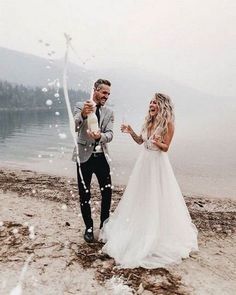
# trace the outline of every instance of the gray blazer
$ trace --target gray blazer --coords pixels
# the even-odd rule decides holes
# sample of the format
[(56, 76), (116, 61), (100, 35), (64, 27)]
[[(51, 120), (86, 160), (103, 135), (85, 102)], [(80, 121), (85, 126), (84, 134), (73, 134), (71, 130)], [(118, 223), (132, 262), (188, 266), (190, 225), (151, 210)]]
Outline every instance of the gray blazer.
[[(86, 162), (90, 157), (94, 149), (95, 140), (88, 136), (87, 131), (88, 127), (87, 123), (87, 119), (83, 119), (82, 114), (81, 116), (81, 111), (83, 107), (83, 102), (78, 102), (75, 107), (74, 110), (75, 130), (78, 134), (77, 140), (79, 152), (79, 158), (81, 163)], [(113, 128), (114, 118), (113, 111), (107, 107), (101, 105), (100, 112), (100, 122), (101, 138), (99, 143), (105, 155), (108, 154), (108, 149), (107, 145), (113, 138)], [(76, 162), (76, 147), (73, 152), (72, 160)]]

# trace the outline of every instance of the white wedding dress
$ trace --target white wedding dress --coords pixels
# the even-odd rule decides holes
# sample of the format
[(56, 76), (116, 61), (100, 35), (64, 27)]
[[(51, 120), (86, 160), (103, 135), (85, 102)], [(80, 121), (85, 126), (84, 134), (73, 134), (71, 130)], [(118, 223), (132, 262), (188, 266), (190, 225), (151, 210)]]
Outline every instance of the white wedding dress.
[(188, 257), (190, 252), (198, 250), (197, 235), (197, 230), (192, 222), (186, 205), (170, 164), (167, 153), (161, 151), (143, 134), (144, 145), (132, 172), (127, 186), (123, 196), (116, 209), (109, 219), (105, 223), (99, 237), (105, 244), (102, 250), (110, 256), (114, 258), (118, 266), (124, 268), (133, 268), (137, 267), (152, 268), (162, 267), (169, 264), (181, 262), (181, 259)]

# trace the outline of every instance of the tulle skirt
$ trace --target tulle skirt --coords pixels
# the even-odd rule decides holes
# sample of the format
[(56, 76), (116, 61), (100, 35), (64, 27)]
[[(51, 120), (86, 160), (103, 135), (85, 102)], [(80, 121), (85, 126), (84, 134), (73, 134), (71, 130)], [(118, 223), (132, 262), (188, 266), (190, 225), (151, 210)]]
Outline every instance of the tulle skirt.
[(123, 268), (133, 268), (137, 267), (152, 268), (164, 267), (169, 264), (181, 262), (181, 259), (188, 257), (190, 252), (198, 250), (197, 237), (197, 230), (192, 222), (186, 205), (170, 164), (167, 153), (159, 151), (154, 151), (144, 148), (140, 154), (132, 172), (124, 194), (115, 211), (105, 223), (100, 233), (100, 238), (105, 244), (103, 248), (103, 252), (114, 258), (117, 265)]

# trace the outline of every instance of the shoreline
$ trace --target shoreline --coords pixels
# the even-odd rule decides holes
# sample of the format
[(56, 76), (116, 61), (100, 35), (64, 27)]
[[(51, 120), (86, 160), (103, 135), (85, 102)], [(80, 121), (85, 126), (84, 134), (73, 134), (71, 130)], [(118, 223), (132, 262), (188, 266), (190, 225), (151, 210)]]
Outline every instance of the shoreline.
[[(20, 173), (23, 171), (27, 171), (40, 175), (46, 175), (56, 177), (58, 177), (65, 180), (66, 179), (70, 179), (77, 183), (76, 176), (76, 170), (74, 171), (74, 175), (72, 176), (69, 174), (61, 171), (59, 172), (51, 171), (43, 169), (34, 170), (27, 164), (29, 163), (19, 162), (20, 163), (14, 162), (10, 162), (4, 165), (0, 165), (0, 171), (15, 171), (16, 173)], [(229, 200), (236, 201), (236, 199), (234, 195), (232, 196), (227, 194), (227, 196), (209, 194), (202, 192), (193, 192), (189, 191), (183, 192), (182, 190), (182, 193), (184, 197), (213, 199), (218, 200)], [(126, 185), (127, 184), (119, 183), (115, 183), (115, 185), (113, 181), (114, 187), (119, 188), (125, 189)], [(95, 181), (95, 186), (97, 182), (98, 181)]]
[[(236, 222), (236, 201), (228, 199), (217, 199), (193, 196), (186, 196), (185, 200), (193, 220), (199, 231), (199, 252), (193, 253), (179, 265), (170, 266), (153, 270), (148, 270), (140, 268), (132, 269), (117, 269), (114, 260), (101, 253), (102, 243), (97, 243), (90, 245), (84, 242), (83, 238), (84, 226), (80, 211), (78, 200), (77, 184), (75, 179), (40, 173), (25, 169), (10, 169), (0, 168), (0, 223), (0, 275), (0, 294), (8, 294), (17, 285), (22, 268), (29, 255), (33, 255), (22, 285), (23, 290), (25, 295), (38, 294), (104, 294), (108, 295), (119, 294), (125, 295), (138, 294), (149, 295), (153, 294), (174, 295), (202, 295), (209, 294), (220, 295), (224, 294), (233, 295), (236, 287), (236, 276), (234, 270), (234, 266), (236, 262), (235, 246), (236, 238), (235, 234)], [(93, 184), (92, 189), (92, 212), (95, 223), (95, 234), (97, 235), (100, 211), (100, 194), (98, 186)], [(117, 206), (125, 187), (121, 186), (115, 186), (113, 191), (112, 212)], [(35, 235), (32, 238), (32, 227)], [(119, 289), (121, 293), (114, 293)]]
[[(38, 172), (28, 169), (17, 169), (1, 168), (0, 166), (0, 185), (1, 189), (4, 193), (8, 191), (16, 193), (20, 196), (30, 196), (39, 199), (45, 199), (65, 204), (71, 206), (77, 206), (79, 195), (78, 196), (77, 180), (70, 177)], [(208, 197), (203, 195), (199, 196), (193, 195), (184, 195), (184, 198), (190, 212), (191, 217), (198, 227), (199, 230), (215, 230), (219, 231), (220, 226), (223, 232), (232, 229), (235, 233), (236, 225), (236, 201), (229, 198), (218, 198)], [(114, 185), (111, 209), (113, 211), (121, 198), (125, 189), (125, 185)], [(91, 183), (91, 193), (93, 200), (97, 202), (100, 201), (100, 191), (96, 181)], [(231, 225), (232, 221), (235, 227)]]

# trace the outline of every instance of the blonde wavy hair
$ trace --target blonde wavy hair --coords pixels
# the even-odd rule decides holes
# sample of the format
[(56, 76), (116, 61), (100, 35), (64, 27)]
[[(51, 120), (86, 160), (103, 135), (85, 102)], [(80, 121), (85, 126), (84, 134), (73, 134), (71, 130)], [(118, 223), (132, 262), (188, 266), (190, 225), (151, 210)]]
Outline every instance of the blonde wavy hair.
[(174, 108), (171, 100), (169, 96), (161, 93), (155, 93), (154, 98), (156, 100), (158, 108), (158, 112), (156, 116), (154, 117), (151, 116), (149, 110), (147, 116), (145, 117), (145, 121), (143, 125), (143, 131), (147, 131), (150, 135), (151, 134), (156, 131), (159, 126), (161, 131), (159, 135), (162, 137), (167, 133), (167, 127), (169, 122), (173, 122), (174, 124)]

